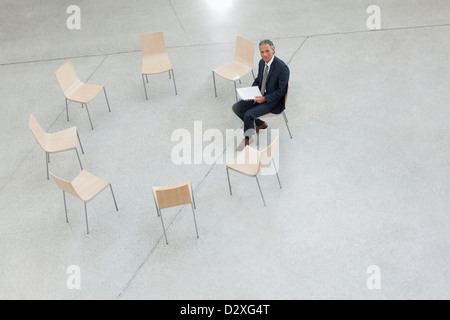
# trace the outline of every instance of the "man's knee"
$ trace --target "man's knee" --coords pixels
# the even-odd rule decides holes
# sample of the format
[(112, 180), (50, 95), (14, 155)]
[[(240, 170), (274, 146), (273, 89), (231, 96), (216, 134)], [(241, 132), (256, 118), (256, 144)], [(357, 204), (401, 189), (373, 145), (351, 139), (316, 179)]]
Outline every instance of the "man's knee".
[(238, 110), (237, 112), (238, 108), (237, 103), (235, 103), (232, 107), (233, 112), (236, 114), (237, 114)]
[(238, 101), (240, 102), (236, 102), (232, 107), (233, 112), (240, 117), (242, 117), (244, 115), (245, 111), (245, 106), (242, 101)]

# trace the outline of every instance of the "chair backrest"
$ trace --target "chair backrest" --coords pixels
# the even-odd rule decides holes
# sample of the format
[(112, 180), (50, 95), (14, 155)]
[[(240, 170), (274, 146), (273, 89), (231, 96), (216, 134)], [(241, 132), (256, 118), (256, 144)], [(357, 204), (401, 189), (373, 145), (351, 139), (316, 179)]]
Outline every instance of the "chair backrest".
[(157, 206), (159, 210), (186, 204), (193, 203), (193, 200), (191, 187), (191, 183), (189, 180), (182, 183), (170, 186), (164, 187), (153, 187), (153, 192)]
[(140, 39), (142, 51), (143, 56), (150, 56), (163, 54), (167, 54), (167, 50), (164, 38), (164, 36), (163, 32), (157, 32), (153, 33), (140, 35)]
[(58, 69), (55, 73), (56, 78), (59, 84), (61, 89), (65, 95), (70, 91), (73, 87), (81, 82), (78, 77), (75, 71), (71, 62), (72, 61), (68, 61)]
[(290, 87), (289, 88), (289, 84), (288, 83), (287, 89), (284, 100), (284, 105), (286, 108), (288, 96)]
[(238, 36), (237, 36), (235, 53), (235, 57), (234, 60), (236, 60), (250, 67), (253, 67), (254, 61), (254, 51), (255, 45), (252, 41), (242, 37)]
[(45, 149), (48, 135), (42, 128), (33, 114), (31, 114), (29, 120), (29, 128), (31, 132), (41, 147)]
[(265, 166), (267, 165), (271, 162), (272, 158), (278, 155), (279, 145), (279, 137), (276, 137), (270, 145), (262, 151), (260, 153), (260, 164), (261, 166)]
[(69, 182), (58, 177), (51, 173), (50, 174), (50, 175), (54, 181), (57, 186), (63, 191), (73, 195), (74, 196), (80, 199), (82, 199), (80, 197), (74, 188), (71, 182)]

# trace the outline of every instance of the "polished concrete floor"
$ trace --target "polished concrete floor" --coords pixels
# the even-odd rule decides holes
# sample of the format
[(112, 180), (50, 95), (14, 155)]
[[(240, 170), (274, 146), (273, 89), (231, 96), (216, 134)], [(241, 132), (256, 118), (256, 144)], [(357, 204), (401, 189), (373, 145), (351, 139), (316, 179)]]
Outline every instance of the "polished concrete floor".
[[(352, 1), (182, 0), (76, 1), (81, 10), (81, 30), (67, 30), (69, 1), (0, 0), (0, 95), (1, 99), (0, 156), (0, 299), (450, 299), (450, 63), (450, 3), (446, 0)], [(255, 41), (255, 70), (258, 57), (257, 42), (265, 37), (274, 40), (277, 56), (287, 62), (291, 71), (289, 102), (286, 110), (293, 139), (289, 135), (282, 118), (268, 119), (271, 136), (280, 136), (279, 173), (283, 189), (272, 174), (259, 177), (268, 207), (264, 207), (255, 180), (232, 173), (233, 197), (229, 193), (223, 155), (235, 148), (242, 124), (230, 110), (235, 99), (233, 83), (217, 78), (218, 98), (214, 94), (211, 70), (232, 60), (237, 34)], [(46, 180), (45, 155), (28, 130), (28, 118), (32, 112), (49, 133), (77, 126), (85, 152), (80, 158), (86, 170), (112, 182), (120, 212), (116, 212), (108, 189), (88, 204), (90, 233), (86, 235), (83, 202), (67, 197), (69, 224), (65, 221), (62, 193), (51, 180)], [(95, 130), (91, 130), (85, 109), (74, 103), (69, 103), (70, 123), (66, 119), (64, 99), (53, 73), (70, 58), (82, 81), (106, 86), (112, 110), (109, 114), (104, 97), (99, 95), (89, 106)], [(141, 74), (140, 34), (163, 30), (176, 78), (178, 96), (167, 74), (149, 77), (149, 101), (145, 100)], [(197, 203), (196, 213), (200, 236), (197, 240), (190, 206), (163, 210), (170, 245), (166, 245), (151, 193), (152, 187), (173, 184), (191, 179)], [(172, 153), (177, 144), (171, 135), (180, 128), (192, 134), (192, 146), (211, 128), (224, 136), (202, 146), (218, 146), (217, 163), (175, 164)], [(81, 171), (74, 151), (51, 155), (50, 171), (69, 181)], [(368, 6), (375, 4), (381, 8), (381, 30), (368, 30)], [(239, 86), (250, 86), (253, 77), (246, 75)], [(69, 285), (74, 276), (80, 286), (74, 289)], [(230, 129), (236, 130), (236, 137), (225, 136)], [(80, 273), (71, 273), (71, 266), (77, 266)], [(193, 147), (192, 156), (201, 151)], [(380, 271), (371, 274), (373, 265)]]

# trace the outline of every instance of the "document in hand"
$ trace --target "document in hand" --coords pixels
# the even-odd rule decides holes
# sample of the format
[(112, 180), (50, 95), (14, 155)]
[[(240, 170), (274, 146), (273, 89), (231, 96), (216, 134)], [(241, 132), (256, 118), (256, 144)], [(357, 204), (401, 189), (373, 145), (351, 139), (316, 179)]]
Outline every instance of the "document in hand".
[(252, 86), (254, 87), (250, 87), (238, 88), (236, 89), (238, 93), (242, 100), (254, 100), (256, 97), (261, 96), (261, 93), (258, 87), (256, 86)]

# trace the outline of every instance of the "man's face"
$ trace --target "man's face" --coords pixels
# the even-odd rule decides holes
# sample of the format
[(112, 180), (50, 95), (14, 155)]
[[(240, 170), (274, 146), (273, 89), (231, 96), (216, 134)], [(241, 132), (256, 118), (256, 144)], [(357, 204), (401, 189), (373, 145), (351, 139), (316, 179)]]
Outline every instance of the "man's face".
[(260, 51), (261, 57), (266, 63), (270, 62), (270, 61), (274, 55), (275, 51), (275, 49), (272, 49), (270, 45), (269, 44), (265, 44), (260, 46)]

